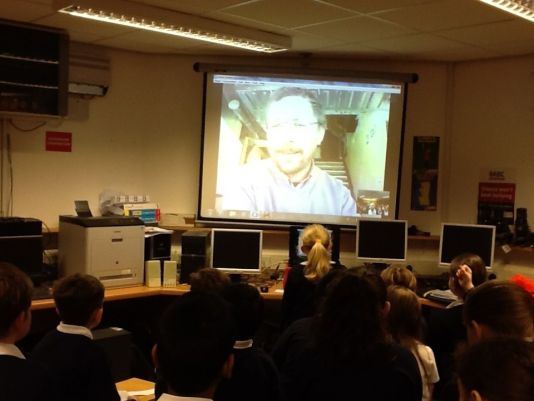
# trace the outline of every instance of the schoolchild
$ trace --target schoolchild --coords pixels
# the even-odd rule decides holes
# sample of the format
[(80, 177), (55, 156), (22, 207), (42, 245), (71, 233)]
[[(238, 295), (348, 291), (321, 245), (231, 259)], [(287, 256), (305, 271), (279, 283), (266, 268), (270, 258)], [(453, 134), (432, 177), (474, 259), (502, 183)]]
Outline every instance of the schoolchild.
[(33, 351), (33, 358), (47, 366), (51, 373), (59, 393), (58, 400), (73, 401), (118, 401), (120, 397), (115, 386), (110, 370), (105, 352), (99, 345), (94, 342), (91, 330), (98, 326), (101, 320), (103, 312), (104, 288), (101, 282), (91, 275), (77, 273), (58, 280), (53, 287), (53, 296), (57, 312), (61, 320), (58, 326), (46, 335), (36, 346)]

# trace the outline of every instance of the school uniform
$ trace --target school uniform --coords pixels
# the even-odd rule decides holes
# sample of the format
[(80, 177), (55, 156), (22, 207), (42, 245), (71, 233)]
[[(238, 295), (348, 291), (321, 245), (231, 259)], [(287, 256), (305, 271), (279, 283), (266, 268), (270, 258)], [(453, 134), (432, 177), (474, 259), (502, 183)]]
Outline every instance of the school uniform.
[(344, 401), (352, 399), (380, 401), (422, 401), (422, 384), (421, 377), (416, 360), (410, 351), (396, 344), (384, 344), (380, 349), (373, 353), (365, 356), (363, 360), (356, 360), (334, 366), (325, 366), (316, 349), (310, 348), (302, 353), (299, 362), (299, 368), (294, 376), (283, 385), (283, 392), (286, 401)]
[(270, 356), (263, 350), (255, 346), (252, 340), (245, 340), (243, 341), (236, 341), (233, 352), (234, 354), (234, 364), (231, 378), (222, 380), (219, 384), (215, 393), (214, 401), (280, 401), (281, 399), (278, 374), (277, 370)]
[(94, 343), (91, 331), (84, 327), (60, 323), (56, 329), (50, 332), (38, 343), (33, 352), (33, 358), (47, 367), (50, 371), (59, 392), (58, 400), (73, 401), (119, 401), (120, 397), (117, 391), (109, 368), (107, 359), (104, 351), (98, 344)]
[(314, 315), (316, 308), (316, 282), (308, 280), (304, 274), (304, 266), (293, 266), (289, 271), (284, 291), (281, 308), (282, 310), (282, 328), (289, 326), (293, 321)]
[(434, 352), (438, 371), (440, 376), (440, 380), (436, 385), (434, 391), (434, 397), (438, 399), (449, 399), (445, 394), (451, 392), (455, 398), (456, 380), (454, 373), (455, 369), (455, 350), (463, 343), (465, 343), (467, 338), (466, 329), (463, 323), (463, 304), (458, 302), (455, 306), (444, 309), (436, 309), (432, 311), (428, 319), (427, 344), (431, 347)]
[(27, 360), (22, 352), (13, 344), (0, 343), (0, 401), (56, 401), (56, 396), (49, 377), (44, 367), (32, 361)]

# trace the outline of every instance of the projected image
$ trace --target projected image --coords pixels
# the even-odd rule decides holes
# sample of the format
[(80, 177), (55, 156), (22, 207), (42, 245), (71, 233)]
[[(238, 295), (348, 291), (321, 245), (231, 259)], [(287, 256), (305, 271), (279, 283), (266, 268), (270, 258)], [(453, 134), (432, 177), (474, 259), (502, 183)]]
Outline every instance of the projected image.
[[(219, 97), (208, 102), (208, 109), (220, 107), (218, 123), (206, 121), (205, 140), (217, 136), (214, 145), (205, 145), (204, 164), (214, 163), (206, 158), (206, 146), (216, 159), (213, 177), (207, 177), (203, 170), (203, 188), (200, 216), (281, 221), (313, 221), (337, 224), (355, 224), (357, 217), (362, 214), (358, 199), (359, 194), (366, 191), (381, 193), (376, 216), (388, 217), (390, 205), (386, 182), (388, 155), (389, 127), (391, 115), (392, 96), (400, 97), (402, 85), (345, 82), (215, 74), (212, 78), (213, 90), (219, 89)], [(207, 182), (214, 183), (214, 202), (210, 204), (209, 194), (213, 190), (206, 187)]]

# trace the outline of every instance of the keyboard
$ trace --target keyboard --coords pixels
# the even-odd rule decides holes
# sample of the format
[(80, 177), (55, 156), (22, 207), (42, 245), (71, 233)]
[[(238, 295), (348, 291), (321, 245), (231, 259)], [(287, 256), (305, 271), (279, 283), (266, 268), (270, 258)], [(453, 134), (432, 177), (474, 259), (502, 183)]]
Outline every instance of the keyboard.
[(424, 298), (428, 299), (432, 301), (444, 304), (449, 304), (455, 301), (457, 301), (458, 298), (453, 294), (451, 290), (446, 290), (435, 289), (428, 291), (424, 294)]

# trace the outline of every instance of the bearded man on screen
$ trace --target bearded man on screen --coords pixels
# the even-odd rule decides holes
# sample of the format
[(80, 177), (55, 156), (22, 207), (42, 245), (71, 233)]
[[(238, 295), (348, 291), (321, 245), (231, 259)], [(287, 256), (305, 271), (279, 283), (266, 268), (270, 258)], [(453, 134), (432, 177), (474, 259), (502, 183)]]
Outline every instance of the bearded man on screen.
[(349, 189), (339, 180), (331, 176), (314, 164), (313, 155), (317, 147), (322, 143), (326, 128), (326, 119), (322, 106), (318, 101), (314, 92), (295, 87), (280, 88), (273, 93), (266, 111), (266, 137), (267, 148), (270, 158), (249, 163), (240, 168), (223, 196), (223, 209), (260, 212), (298, 213), (343, 216), (356, 216), (356, 206)]

